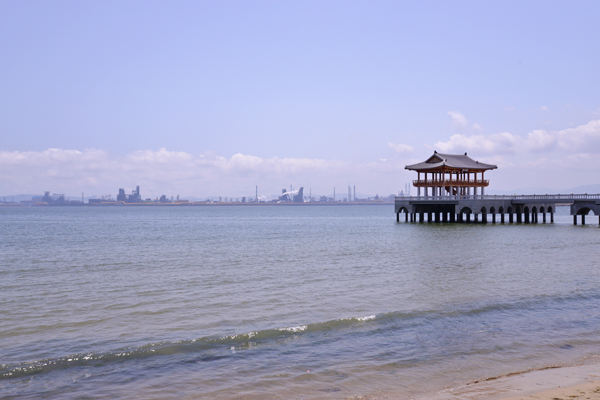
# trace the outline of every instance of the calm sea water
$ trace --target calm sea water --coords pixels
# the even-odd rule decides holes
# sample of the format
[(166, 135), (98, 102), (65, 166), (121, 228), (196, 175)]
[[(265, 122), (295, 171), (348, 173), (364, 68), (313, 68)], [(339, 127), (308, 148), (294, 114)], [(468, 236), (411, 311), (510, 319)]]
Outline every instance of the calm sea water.
[(559, 208), (555, 225), (396, 224), (392, 205), (335, 207), (198, 207), (0, 208), (0, 398), (285, 399), (409, 398), (422, 396), (466, 381), (555, 364), (563, 365), (595, 361), (600, 347), (600, 230), (596, 216), (588, 218), (588, 226), (574, 226), (566, 208)]

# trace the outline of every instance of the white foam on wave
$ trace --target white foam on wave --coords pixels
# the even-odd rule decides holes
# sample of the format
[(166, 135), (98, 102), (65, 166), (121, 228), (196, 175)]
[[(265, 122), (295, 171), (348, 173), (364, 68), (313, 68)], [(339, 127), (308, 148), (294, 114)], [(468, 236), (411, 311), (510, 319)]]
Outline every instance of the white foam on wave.
[(249, 339), (257, 335), (257, 332), (255, 331), (251, 331), (251, 332), (234, 335), (228, 336), (221, 339)]
[(363, 321), (374, 320), (376, 317), (376, 315), (371, 315), (367, 316), (354, 318), (359, 321)]
[(307, 329), (307, 325), (303, 325), (294, 327), (279, 328), (279, 331), (299, 332), (305, 331)]
[(376, 319), (376, 315), (367, 315), (369, 316), (355, 317), (343, 318), (338, 321), (357, 321), (362, 322)]

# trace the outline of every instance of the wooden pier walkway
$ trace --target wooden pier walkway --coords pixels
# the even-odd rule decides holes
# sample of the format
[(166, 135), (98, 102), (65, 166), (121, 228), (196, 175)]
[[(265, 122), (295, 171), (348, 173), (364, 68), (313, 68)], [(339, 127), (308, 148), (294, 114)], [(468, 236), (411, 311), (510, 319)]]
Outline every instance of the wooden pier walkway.
[(463, 195), (396, 197), (395, 202), (396, 219), (399, 223), (401, 213), (405, 213), (404, 222), (425, 222), (427, 217), (427, 222), (466, 222), (535, 223), (539, 223), (539, 215), (542, 214), (542, 222), (546, 224), (548, 215), (549, 222), (553, 223), (557, 204), (564, 205), (570, 205), (570, 213), (573, 217), (573, 222), (576, 226), (579, 215), (581, 224), (585, 224), (585, 218), (591, 210), (599, 219), (600, 225), (600, 194), (563, 194), (547, 195)]

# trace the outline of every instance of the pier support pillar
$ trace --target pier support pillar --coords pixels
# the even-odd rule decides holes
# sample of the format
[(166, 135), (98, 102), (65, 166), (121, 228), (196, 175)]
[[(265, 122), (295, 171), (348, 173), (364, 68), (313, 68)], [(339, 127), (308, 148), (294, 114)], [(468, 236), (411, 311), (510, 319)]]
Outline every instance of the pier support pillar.
[(494, 212), (492, 215), (492, 223), (495, 224), (496, 222), (496, 215)]
[(576, 225), (577, 225), (577, 215), (575, 215), (577, 214), (573, 215), (573, 224)]
[(456, 214), (453, 212), (451, 212), (449, 218), (450, 216), (450, 222), (452, 223), (456, 222)]
[(440, 213), (438, 212), (433, 213), (435, 214), (435, 222), (438, 223), (440, 222)]
[(422, 212), (420, 213), (419, 214), (419, 221), (420, 223), (424, 222), (424, 213)]
[(428, 212), (427, 215), (428, 222), (432, 222), (432, 213), (430, 212)]
[(554, 223), (554, 219), (553, 214), (555, 213), (551, 212), (550, 215), (550, 222), (553, 223)]
[(522, 215), (519, 211), (518, 213), (517, 211), (516, 216), (517, 223), (522, 223)]
[(500, 215), (500, 223), (503, 224), (505, 223), (505, 215), (506, 214), (502, 213)]
[(396, 213), (396, 221), (399, 222), (400, 218), (400, 212)]
[(443, 212), (442, 215), (442, 221), (443, 223), (447, 223), (448, 221), (448, 214), (447, 212)]
[(524, 212), (525, 221), (523, 222), (528, 223), (530, 222), (530, 216), (528, 212), (526, 212), (525, 214)]
[(581, 216), (581, 224), (584, 225), (585, 225), (585, 216), (583, 213)]
[(482, 221), (483, 223), (487, 223), (487, 213), (483, 213), (482, 216)]
[(543, 222), (545, 225), (546, 221), (546, 213), (544, 213), (546, 212), (542, 213), (543, 218)]
[(478, 214), (474, 214), (474, 222), (479, 222), (479, 216)]
[(405, 222), (408, 222), (408, 212), (405, 212)]
[(513, 213), (509, 213), (509, 223), (513, 223)]
[(469, 223), (471, 222), (471, 215), (470, 213), (466, 213), (466, 222)]

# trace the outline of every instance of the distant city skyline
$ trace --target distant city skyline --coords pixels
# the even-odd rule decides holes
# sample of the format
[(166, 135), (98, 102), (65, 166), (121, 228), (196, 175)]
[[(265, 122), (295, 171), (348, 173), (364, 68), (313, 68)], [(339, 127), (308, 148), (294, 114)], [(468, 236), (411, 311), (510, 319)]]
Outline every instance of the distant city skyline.
[(485, 177), (490, 180), (489, 193), (526, 187), (567, 188), (600, 183), (600, 95), (599, 2), (444, 2), (422, 3), (337, 1), (325, 2), (179, 2), (28, 3), (0, 1), (0, 88), (0, 195), (51, 192), (70, 194), (102, 195), (141, 186), (144, 196), (252, 196), (258, 184), (260, 193), (275, 195), (291, 184), (321, 194), (331, 194), (336, 186), (342, 198), (349, 185), (364, 193), (387, 195), (399, 192), (416, 177), (403, 166), (424, 160), (433, 151), (469, 154), (472, 158), (499, 166)]

